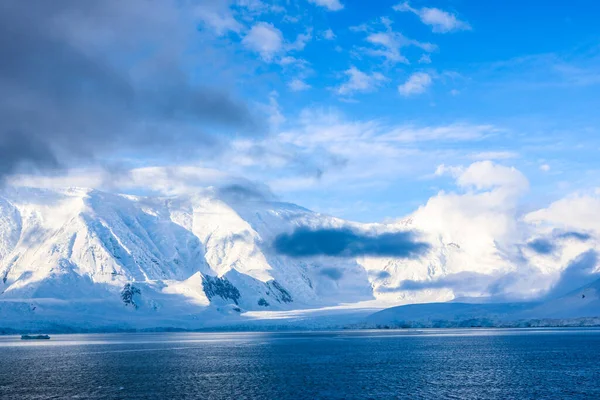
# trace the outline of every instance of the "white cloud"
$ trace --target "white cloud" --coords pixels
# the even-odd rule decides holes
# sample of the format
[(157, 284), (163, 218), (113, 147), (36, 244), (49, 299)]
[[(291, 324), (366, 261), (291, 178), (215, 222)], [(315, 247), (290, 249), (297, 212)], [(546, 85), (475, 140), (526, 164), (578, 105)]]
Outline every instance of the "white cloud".
[(475, 125), (469, 124), (457, 123), (448, 125), (436, 126), (417, 127), (413, 125), (403, 125), (389, 128), (382, 136), (386, 140), (392, 142), (402, 142), (406, 143), (413, 142), (438, 141), (463, 141), (480, 140), (490, 135), (498, 133), (501, 130), (491, 125)]
[(299, 22), (301, 20), (301, 16), (293, 16), (286, 14), (283, 18), (283, 22), (290, 23), (294, 24)]
[[(443, 268), (439, 275), (457, 278), (466, 272), (474, 273), (475, 282), (467, 287), (461, 283), (462, 279), (447, 286), (455, 296), (490, 296), (505, 300), (512, 299), (534, 298), (547, 294), (564, 276), (564, 271), (584, 254), (592, 250), (597, 250), (599, 243), (590, 232), (600, 232), (600, 219), (594, 211), (600, 207), (600, 200), (595, 195), (575, 195), (552, 203), (549, 207), (522, 215), (520, 203), (529, 186), (527, 178), (517, 169), (484, 161), (474, 163), (466, 167), (438, 167), (438, 173), (453, 175), (456, 186), (455, 191), (441, 191), (408, 217), (398, 222), (399, 227), (409, 225), (422, 231), (423, 239), (441, 246), (440, 255), (444, 260), (443, 266), (434, 262), (428, 268)], [(575, 288), (598, 279), (598, 275), (591, 274), (571, 285)], [(537, 250), (529, 244), (536, 240), (547, 243), (551, 253)], [(599, 266), (590, 266), (597, 271)], [(467, 280), (468, 274), (460, 277)]]
[(541, 164), (543, 165), (539, 165), (541, 166), (539, 167), (541, 171), (546, 172), (550, 171), (551, 168), (550, 165), (546, 164)]
[(296, 78), (291, 81), (288, 85), (288, 86), (291, 90), (296, 92), (300, 91), (304, 91), (309, 89), (312, 87), (303, 81), (303, 80)]
[(295, 64), (301, 67), (306, 66), (307, 62), (285, 54), (290, 51), (302, 51), (310, 40), (312, 40), (312, 28), (308, 28), (306, 32), (297, 35), (296, 39), (292, 42), (286, 42), (282, 32), (271, 23), (261, 22), (254, 24), (243, 39), (242, 44), (248, 49), (258, 53), (264, 61), (271, 62), (277, 59), (280, 65), (288, 65)]
[(285, 12), (285, 8), (281, 6), (273, 4), (268, 4), (260, 0), (236, 0), (236, 5), (241, 8), (245, 9), (244, 12), (245, 16), (257, 16), (266, 13), (281, 13)]
[(377, 72), (370, 74), (361, 71), (353, 66), (343, 73), (349, 78), (346, 82), (340, 85), (335, 91), (340, 95), (347, 96), (357, 92), (369, 92), (374, 90), (387, 80), (382, 74)]
[(393, 7), (395, 11), (406, 12), (411, 12), (418, 16), (423, 23), (432, 27), (433, 32), (440, 33), (445, 33), (463, 30), (470, 30), (471, 28), (469, 24), (460, 20), (453, 14), (437, 8), (428, 8), (426, 7), (418, 9), (411, 7), (408, 2), (404, 2)]
[(293, 65), (301, 69), (307, 68), (309, 63), (305, 60), (300, 58), (298, 58), (291, 56), (286, 56), (288, 55), (281, 57), (277, 62), (282, 66), (291, 66)]
[(322, 37), (326, 40), (334, 40), (336, 37), (335, 33), (330, 29), (326, 29), (322, 34)]
[(54, 174), (50, 176), (36, 175), (20, 175), (9, 178), (9, 184), (18, 187), (30, 187), (52, 189), (63, 189), (67, 187), (78, 187), (99, 189), (121, 193), (156, 193), (166, 195), (171, 195), (196, 192), (209, 186), (226, 184), (240, 180), (227, 173), (219, 170), (195, 165), (180, 165), (176, 166), (152, 166), (121, 170), (115, 174), (103, 169), (70, 169), (63, 175)]
[[(364, 121), (350, 119), (334, 111), (307, 109), (296, 119), (287, 122), (285, 130), (259, 141), (245, 141), (244, 147), (234, 146), (235, 151), (224, 156), (224, 163), (233, 169), (244, 159), (244, 165), (238, 165), (242, 174), (258, 173), (250, 178), (278, 184), (272, 189), (287, 191), (297, 191), (310, 190), (306, 186), (310, 184), (312, 188), (322, 186), (335, 187), (341, 191), (356, 190), (360, 187), (386, 186), (398, 179), (408, 179), (427, 173), (434, 164), (444, 160), (454, 160), (453, 156), (443, 150), (430, 149), (431, 144), (450, 143), (461, 141), (479, 140), (497, 129), (491, 126), (460, 124), (440, 126), (388, 125), (376, 120)], [(302, 177), (303, 185), (295, 188), (289, 185), (277, 186), (283, 182), (291, 182)], [(251, 164), (254, 172), (248, 169)]]
[(278, 129), (280, 125), (284, 123), (286, 119), (282, 112), (278, 100), (279, 95), (276, 91), (272, 91), (269, 95), (269, 103), (265, 104), (259, 105), (259, 109), (261, 109), (267, 114), (270, 125), (272, 129)]
[(247, 8), (248, 10), (255, 11), (259, 11), (268, 8), (268, 7), (263, 1), (259, 0), (236, 0), (236, 4), (241, 7)]
[(330, 11), (338, 11), (343, 9), (344, 7), (342, 3), (338, 0), (309, 0), (309, 2), (318, 6), (323, 7), (329, 10)]
[(433, 81), (432, 77), (428, 73), (422, 72), (416, 72), (411, 75), (405, 83), (398, 86), (398, 91), (404, 96), (410, 96), (424, 93), (432, 85)]
[(592, 231), (600, 234), (600, 217), (598, 211), (600, 208), (600, 197), (596, 194), (585, 194), (578, 193), (551, 203), (547, 208), (541, 209), (527, 214), (524, 218), (527, 222), (543, 226), (551, 226), (560, 228), (565, 230), (584, 231)]
[(514, 194), (521, 194), (528, 190), (529, 186), (527, 178), (519, 171), (513, 167), (508, 167), (494, 163), (491, 161), (487, 160), (473, 163), (469, 167), (457, 166), (449, 166), (442, 164), (437, 167), (435, 172), (435, 176), (449, 175), (456, 180), (456, 185), (461, 188), (480, 191), (498, 188), (504, 191), (508, 191)]
[(429, 54), (423, 54), (418, 61), (418, 63), (423, 64), (429, 64), (432, 62), (431, 58)]
[(461, 166), (447, 166), (444, 164), (440, 164), (436, 169), (434, 173), (435, 176), (441, 176), (448, 175), (453, 177), (456, 178), (458, 177), (464, 172), (465, 168)]
[(286, 49), (291, 50), (296, 50), (300, 51), (304, 49), (307, 43), (311, 40), (312, 40), (312, 28), (309, 28), (306, 33), (297, 35), (297, 37), (295, 41), (286, 45)]
[(202, 22), (206, 26), (213, 30), (218, 35), (222, 35), (231, 31), (239, 34), (244, 28), (242, 24), (237, 21), (233, 15), (228, 3), (229, 2), (205, 2), (195, 7), (194, 13)]
[(470, 187), (481, 190), (499, 187), (512, 190), (521, 193), (528, 189), (529, 185), (527, 178), (519, 171), (513, 167), (507, 167), (496, 164), (490, 161), (480, 161), (472, 164), (460, 174), (457, 180), (457, 184), (462, 187)]
[(391, 62), (398, 62), (408, 64), (409, 62), (407, 58), (400, 54), (401, 41), (404, 41), (404, 37), (400, 34), (382, 33), (374, 33), (367, 36), (366, 40), (370, 43), (379, 47), (380, 48), (366, 49), (367, 53), (374, 56), (380, 56)]
[(276, 55), (282, 50), (283, 44), (283, 36), (282, 32), (270, 23), (261, 22), (254, 24), (241, 43), (247, 48), (260, 54), (263, 59), (268, 62), (272, 61)]
[[(402, 63), (409, 64), (409, 60), (401, 53), (401, 49), (405, 47), (412, 46), (418, 47), (427, 52), (432, 52), (436, 50), (437, 46), (431, 43), (417, 41), (406, 37), (399, 32), (395, 32), (392, 28), (392, 21), (385, 17), (380, 19), (378, 23), (351, 28), (354, 31), (367, 33), (365, 40), (373, 46), (369, 48), (357, 48), (366, 54), (371, 56), (384, 58), (387, 62), (394, 63)], [(383, 25), (384, 30), (380, 30), (376, 29), (377, 25)]]
[[(538, 295), (548, 288), (548, 280), (534, 279), (537, 275), (536, 270), (525, 265), (520, 247), (531, 233), (531, 229), (520, 221), (518, 210), (518, 202), (527, 189), (528, 185), (527, 179), (517, 170), (488, 162), (479, 162), (466, 167), (437, 167), (444, 173), (450, 173), (456, 180), (456, 191), (449, 192), (441, 191), (408, 217), (413, 227), (420, 229), (423, 233), (423, 239), (442, 246), (441, 255), (445, 260), (442, 275), (472, 272), (490, 277), (472, 288), (474, 296), (504, 295), (510, 297), (530, 297)], [(498, 286), (489, 284), (502, 277), (512, 277), (516, 272), (526, 275), (520, 279), (499, 280)], [(482, 190), (472, 191), (473, 186), (478, 186)], [(432, 268), (441, 268), (433, 264)], [(490, 186), (487, 182), (495, 183)]]

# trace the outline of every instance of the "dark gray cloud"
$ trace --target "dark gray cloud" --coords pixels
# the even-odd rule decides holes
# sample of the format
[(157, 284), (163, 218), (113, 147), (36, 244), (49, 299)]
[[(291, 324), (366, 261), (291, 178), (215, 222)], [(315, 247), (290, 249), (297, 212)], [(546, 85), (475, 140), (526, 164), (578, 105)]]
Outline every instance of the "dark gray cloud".
[(534, 250), (536, 253), (541, 254), (550, 254), (554, 252), (556, 248), (554, 244), (549, 240), (540, 238), (529, 242), (527, 245), (530, 249)]
[[(201, 46), (210, 40), (197, 30), (186, 2), (137, 0), (52, 0), (8, 0), (0, 2), (0, 159), (0, 177), (5, 176), (24, 164), (38, 169), (55, 168), (76, 161), (88, 160), (108, 152), (113, 156), (147, 153), (157, 157), (187, 156), (207, 147), (214, 148), (219, 140), (215, 133), (225, 128), (237, 132), (259, 132), (262, 124), (254, 119), (245, 104), (235, 99), (225, 83), (209, 65), (219, 57)], [(194, 69), (194, 80), (188, 74)]]
[(373, 271), (369, 273), (372, 276), (376, 279), (381, 280), (391, 277), (391, 274), (387, 271)]
[(223, 186), (218, 188), (218, 195), (225, 200), (236, 201), (263, 201), (274, 200), (275, 197), (270, 190), (267, 185), (248, 181), (246, 182), (238, 182)]
[(557, 234), (556, 235), (557, 238), (562, 239), (575, 239), (581, 241), (586, 241), (590, 239), (592, 235), (585, 233), (573, 231), (568, 231), (566, 232), (561, 232)]
[(427, 252), (430, 247), (427, 243), (419, 242), (415, 233), (407, 231), (403, 232), (377, 234), (368, 234), (354, 231), (347, 228), (334, 228), (312, 229), (302, 227), (289, 234), (285, 233), (277, 236), (274, 242), (274, 248), (278, 253), (293, 257), (327, 256), (336, 257), (344, 257), (365, 256), (388, 257), (415, 258)]
[(546, 255), (554, 253), (560, 246), (560, 240), (573, 239), (581, 241), (586, 241), (590, 239), (591, 235), (582, 232), (554, 230), (549, 237), (535, 239), (527, 243), (527, 247), (539, 254)]
[(283, 144), (276, 141), (267, 141), (255, 143), (244, 150), (249, 157), (253, 159), (272, 159), (283, 160), (289, 170), (304, 176), (320, 179), (331, 170), (337, 170), (345, 168), (348, 164), (348, 160), (338, 155), (333, 154), (325, 149), (320, 147), (312, 148), (303, 148), (289, 143)]
[(335, 281), (336, 281), (340, 280), (343, 276), (343, 270), (339, 268), (335, 268), (331, 267), (329, 268), (325, 268), (321, 269), (319, 273), (322, 275), (327, 277)]
[(406, 280), (394, 287), (386, 287), (377, 289), (382, 292), (415, 291), (427, 289), (451, 289), (457, 297), (474, 293), (485, 293), (490, 301), (513, 301), (522, 298), (518, 291), (514, 293), (514, 288), (525, 285), (531, 289), (540, 288), (540, 299), (549, 299), (562, 296), (593, 282), (600, 277), (600, 273), (595, 272), (598, 264), (598, 253), (593, 249), (581, 254), (568, 265), (557, 280), (547, 292), (543, 293), (544, 288), (552, 282), (552, 277), (542, 273), (536, 268), (524, 265), (520, 270), (499, 275), (489, 275), (472, 272), (461, 272), (444, 276), (434, 280), (417, 281), (411, 280)]
[(590, 250), (583, 253), (573, 260), (561, 274), (560, 278), (548, 293), (547, 298), (554, 298), (559, 297), (579, 288), (599, 278), (599, 274), (595, 272), (596, 267), (598, 264), (598, 254), (595, 250)]
[(397, 287), (382, 288), (378, 289), (383, 292), (412, 291), (416, 291), (426, 289), (436, 289), (449, 288), (456, 292), (465, 292), (483, 290), (497, 278), (492, 276), (473, 272), (461, 272), (459, 273), (447, 275), (434, 280), (424, 281), (404, 280)]
[[(408, 280), (402, 281), (397, 287), (381, 288), (377, 289), (383, 292), (396, 292), (405, 290), (444, 289), (449, 289), (453, 291), (456, 297), (471, 296), (474, 294), (486, 296), (488, 301), (508, 301), (523, 300), (519, 290), (514, 289), (520, 285), (528, 285), (527, 281), (535, 280), (539, 283), (548, 280), (546, 276), (538, 275), (538, 278), (531, 278), (540, 273), (537, 269), (523, 266), (520, 270), (503, 274), (498, 274), (490, 275), (467, 271), (446, 275), (433, 280), (421, 281)], [(479, 297), (480, 302), (483, 298)]]
[(516, 300), (511, 297), (511, 289), (529, 280), (533, 277), (539, 282), (545, 281), (545, 279), (537, 279), (534, 277), (539, 277), (539, 271), (536, 269), (528, 265), (524, 265), (517, 271), (504, 274), (499, 276), (495, 276), (487, 286), (486, 291), (490, 296), (492, 298), (499, 300)]

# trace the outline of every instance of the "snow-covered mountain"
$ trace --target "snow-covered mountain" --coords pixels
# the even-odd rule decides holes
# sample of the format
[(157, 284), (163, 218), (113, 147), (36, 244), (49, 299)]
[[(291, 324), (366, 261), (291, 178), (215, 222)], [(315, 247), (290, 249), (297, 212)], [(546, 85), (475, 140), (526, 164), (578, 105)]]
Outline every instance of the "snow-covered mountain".
[[(519, 294), (526, 297), (552, 287), (569, 267), (569, 255), (580, 251), (562, 251), (560, 255), (545, 254), (522, 244), (503, 245), (496, 237), (470, 234), (468, 228), (449, 230), (430, 219), (444, 217), (420, 210), (404, 220), (387, 224), (358, 224), (316, 213), (295, 205), (268, 200), (242, 191), (208, 188), (191, 195), (150, 197), (114, 194), (97, 190), (76, 188), (61, 190), (8, 187), (0, 198), (0, 328), (49, 328), (106, 329), (118, 327), (172, 327), (195, 328), (217, 324), (221, 321), (243, 320), (244, 315), (275, 315), (279, 312), (332, 307), (384, 307), (410, 303), (449, 301), (461, 296), (494, 295), (502, 286), (502, 294)], [(422, 250), (406, 254), (388, 249), (390, 243), (373, 243), (374, 251), (299, 256), (281, 251), (274, 245), (281, 236), (299, 231), (363, 232), (370, 239), (401, 233), (412, 234)], [(589, 237), (538, 230), (531, 235), (554, 235), (556, 246), (590, 250)], [(519, 292), (522, 283), (519, 267), (538, 257), (533, 276), (539, 286), (529, 285)]]
[(95, 323), (93, 316), (106, 320), (142, 317), (159, 321), (171, 318), (191, 318), (210, 307), (226, 314), (249, 310), (305, 308), (374, 299), (366, 271), (354, 260), (335, 261), (329, 266), (343, 269), (343, 275), (334, 280), (324, 279), (319, 262), (308, 262), (279, 256), (270, 249), (275, 236), (298, 226), (342, 226), (343, 221), (319, 215), (294, 205), (251, 199), (236, 199), (211, 189), (194, 196), (148, 198), (111, 194), (95, 190), (71, 189), (60, 191), (21, 188), (8, 190), (0, 200), (0, 310), (3, 322), (12, 318), (17, 321), (54, 318), (72, 310), (73, 321)]

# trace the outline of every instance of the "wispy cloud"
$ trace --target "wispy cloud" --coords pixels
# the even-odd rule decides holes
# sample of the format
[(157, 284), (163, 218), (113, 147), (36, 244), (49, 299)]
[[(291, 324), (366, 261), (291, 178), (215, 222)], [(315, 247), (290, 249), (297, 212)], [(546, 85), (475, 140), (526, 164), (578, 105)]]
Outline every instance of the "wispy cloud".
[(275, 57), (283, 48), (284, 41), (282, 32), (272, 24), (264, 22), (260, 22), (252, 26), (252, 27), (242, 40), (242, 44), (247, 48), (260, 54), (263, 59), (268, 62), (272, 61)]
[(375, 57), (380, 57), (390, 63), (400, 63), (409, 64), (409, 60), (401, 53), (401, 49), (405, 47), (414, 46), (428, 52), (432, 52), (437, 50), (437, 46), (431, 43), (423, 42), (408, 38), (401, 33), (393, 30), (392, 25), (392, 21), (387, 18), (380, 18), (376, 23), (367, 24), (351, 28), (357, 32), (365, 32), (366, 36), (365, 41), (372, 45), (369, 47), (357, 47), (361, 53)]
[(272, 91), (269, 95), (268, 100), (269, 100), (268, 104), (259, 104), (258, 109), (264, 112), (268, 118), (271, 129), (278, 129), (280, 125), (286, 121), (286, 119), (282, 112), (281, 108), (278, 101), (279, 94), (275, 91)]
[(400, 94), (406, 97), (425, 93), (428, 89), (433, 83), (433, 80), (431, 75), (425, 72), (416, 72), (409, 77), (406, 82), (398, 86), (398, 90)]
[(396, 180), (429, 172), (432, 164), (454, 159), (452, 147), (460, 148), (470, 143), (477, 143), (489, 136), (498, 135), (498, 129), (490, 125), (475, 125), (463, 123), (435, 126), (407, 124), (389, 124), (382, 121), (353, 119), (333, 110), (306, 109), (298, 117), (289, 119), (284, 129), (271, 137), (255, 141), (248, 139), (234, 145), (231, 155), (224, 155), (228, 166), (235, 170), (236, 166), (245, 174), (257, 174), (267, 181), (278, 192), (306, 192), (323, 185), (347, 190), (352, 188), (390, 184)]
[(338, 11), (343, 9), (344, 5), (338, 0), (309, 0), (309, 2), (318, 6), (323, 7), (330, 11)]
[[(277, 4), (272, 4), (269, 2), (258, 0), (235, 0), (233, 5), (238, 9), (243, 10), (242, 17), (247, 18), (245, 19), (257, 17), (268, 13), (272, 13), (276, 14), (283, 13), (286, 11), (285, 7)], [(229, 0), (212, 0), (222, 4), (227, 4)], [(203, 0), (206, 2), (211, 0)]]
[(537, 54), (513, 58), (485, 65), (479, 70), (482, 77), (491, 83), (496, 82), (504, 87), (516, 88), (565, 87), (588, 87), (600, 84), (600, 75), (599, 71), (600, 59), (596, 53), (594, 51), (576, 56), (554, 53)]
[(326, 29), (322, 34), (322, 38), (326, 40), (333, 40), (337, 37), (336, 36), (332, 29)]
[(308, 28), (306, 32), (304, 33), (298, 34), (294, 42), (290, 43), (286, 45), (286, 49), (291, 50), (296, 50), (300, 51), (304, 49), (308, 42), (312, 40), (312, 28)]
[(296, 92), (303, 91), (307, 90), (311, 88), (311, 86), (302, 80), (297, 78), (289, 82), (288, 86), (292, 91)]
[(369, 92), (374, 90), (383, 84), (387, 80), (384, 75), (378, 72), (375, 72), (371, 74), (366, 73), (353, 66), (352, 66), (343, 73), (347, 76), (347, 81), (336, 88), (336, 92), (340, 95), (345, 96), (351, 95), (358, 92)]
[(445, 33), (464, 30), (471, 30), (471, 26), (467, 23), (458, 19), (456, 15), (437, 8), (430, 8), (426, 7), (420, 8), (412, 8), (408, 2), (404, 2), (393, 7), (396, 11), (413, 13), (418, 16), (423, 23), (432, 27), (433, 32), (440, 33)]
[(431, 57), (429, 54), (423, 54), (418, 61), (418, 63), (423, 64), (429, 64), (432, 62)]
[(239, 33), (245, 28), (234, 16), (228, 1), (206, 1), (198, 4), (194, 9), (194, 13), (200, 20), (204, 26), (214, 31), (218, 35), (223, 35), (229, 32)]
[(302, 68), (308, 66), (306, 60), (289, 55), (290, 53), (303, 51), (308, 43), (313, 39), (312, 28), (307, 28), (305, 32), (298, 34), (293, 41), (286, 40), (281, 30), (271, 23), (265, 22), (256, 22), (245, 35), (241, 41), (242, 45), (249, 50), (259, 54), (263, 61), (268, 62), (276, 62), (283, 66), (288, 66), (293, 65)]

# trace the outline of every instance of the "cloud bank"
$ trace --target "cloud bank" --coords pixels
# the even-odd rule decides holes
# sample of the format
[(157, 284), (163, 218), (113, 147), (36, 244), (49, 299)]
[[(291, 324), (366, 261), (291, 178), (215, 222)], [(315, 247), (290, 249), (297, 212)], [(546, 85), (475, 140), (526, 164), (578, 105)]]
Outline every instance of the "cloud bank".
[(397, 221), (394, 226), (419, 230), (423, 240), (432, 245), (426, 264), (412, 260), (399, 262), (386, 260), (381, 265), (394, 274), (382, 281), (374, 281), (377, 290), (392, 299), (400, 299), (413, 296), (438, 296), (435, 301), (444, 301), (460, 297), (486, 298), (490, 301), (508, 301), (559, 297), (600, 278), (598, 255), (600, 245), (596, 239), (600, 233), (599, 218), (591, 214), (598, 203), (597, 193), (582, 193), (559, 200), (542, 209), (526, 212), (522, 211), (521, 200), (529, 188), (528, 179), (518, 169), (488, 161), (480, 161), (467, 166), (438, 166), (438, 176), (448, 176), (455, 182), (453, 191), (441, 191), (404, 219)]
[[(219, 79), (193, 81), (183, 64), (199, 62), (185, 54), (193, 42), (209, 41), (196, 28), (188, 9), (174, 1), (150, 2), (139, 0), (74, 1), (68, 0), (23, 2), (16, 0), (7, 0), (0, 5), (0, 87), (3, 94), (0, 104), (0, 177), (9, 174), (24, 165), (39, 169), (56, 168), (78, 161), (87, 161), (100, 154), (127, 155), (145, 151), (155, 157), (194, 152), (190, 149), (214, 148), (217, 139), (212, 133), (221, 128), (250, 133), (259, 130), (260, 121), (253, 117), (248, 107), (223, 86), (218, 84)], [(208, 49), (196, 48), (198, 55)]]

